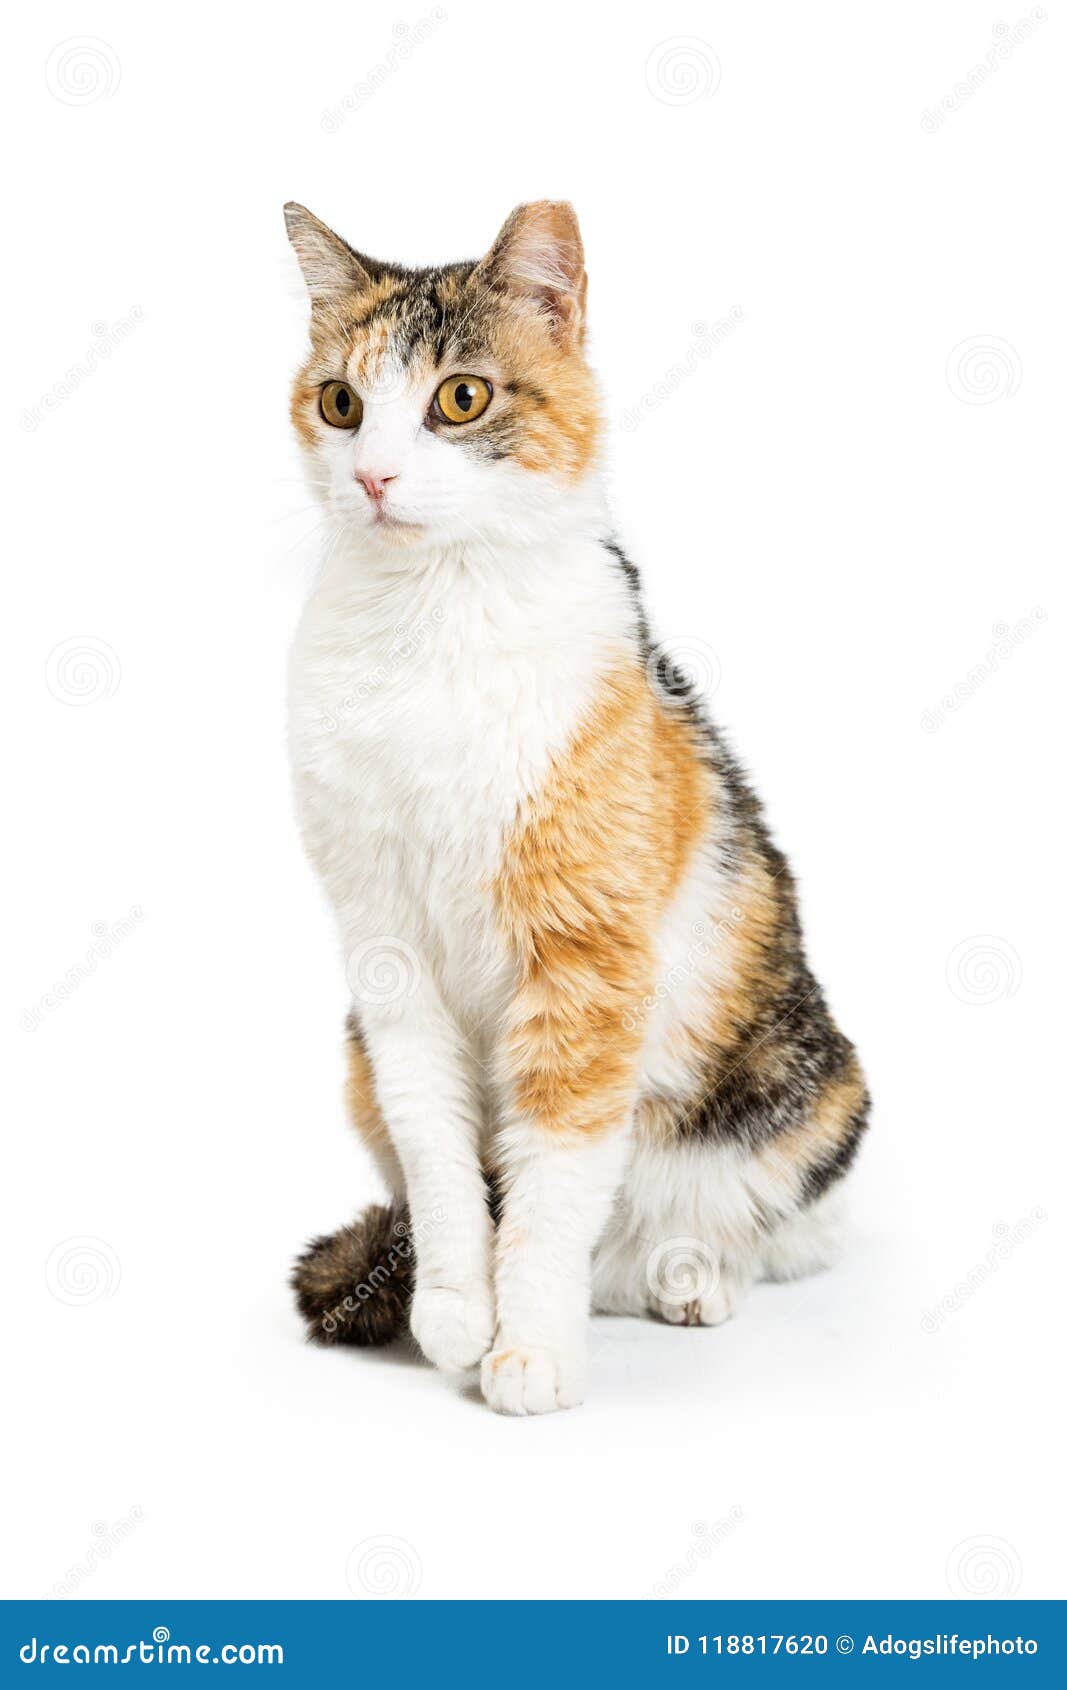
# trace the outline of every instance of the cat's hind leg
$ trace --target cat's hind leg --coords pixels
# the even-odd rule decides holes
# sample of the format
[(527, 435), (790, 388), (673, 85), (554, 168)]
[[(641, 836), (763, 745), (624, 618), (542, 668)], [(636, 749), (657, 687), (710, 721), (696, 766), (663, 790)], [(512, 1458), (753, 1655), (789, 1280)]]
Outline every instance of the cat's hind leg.
[(841, 1252), (846, 1193), (842, 1186), (836, 1185), (811, 1204), (795, 1212), (768, 1235), (760, 1252), (759, 1277), (770, 1281), (788, 1281), (822, 1271), (834, 1265)]
[(593, 1301), (596, 1312), (649, 1315), (675, 1326), (717, 1326), (734, 1317), (757, 1274), (756, 1250), (723, 1250), (713, 1230), (687, 1207), (674, 1216), (636, 1217), (632, 1230), (611, 1226), (597, 1251), (593, 1283)]

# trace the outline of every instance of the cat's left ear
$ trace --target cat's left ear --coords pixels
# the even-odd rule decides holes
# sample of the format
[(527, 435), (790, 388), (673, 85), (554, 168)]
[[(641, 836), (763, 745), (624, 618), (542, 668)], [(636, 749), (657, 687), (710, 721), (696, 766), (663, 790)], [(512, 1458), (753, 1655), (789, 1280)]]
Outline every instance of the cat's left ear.
[(576, 213), (568, 202), (539, 201), (517, 207), (508, 218), (489, 253), (475, 268), (471, 279), (536, 304), (561, 346), (579, 347), (584, 335), (587, 280), (584, 265), (584, 254)]

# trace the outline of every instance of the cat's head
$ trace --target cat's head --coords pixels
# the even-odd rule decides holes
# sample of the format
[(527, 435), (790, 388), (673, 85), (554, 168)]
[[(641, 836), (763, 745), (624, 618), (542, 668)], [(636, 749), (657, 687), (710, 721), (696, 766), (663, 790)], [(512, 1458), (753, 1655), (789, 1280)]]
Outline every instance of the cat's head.
[(586, 480), (596, 457), (600, 418), (595, 384), (583, 354), (586, 283), (581, 239), (573, 209), (566, 203), (536, 202), (513, 211), (486, 258), (418, 271), (370, 259), (352, 248), (299, 204), (285, 206), (286, 224), (311, 296), (311, 352), (294, 383), (291, 412), (313, 484), (335, 518), (363, 532), (369, 545), (394, 548), (477, 539), (520, 541), (552, 530), (554, 513)]

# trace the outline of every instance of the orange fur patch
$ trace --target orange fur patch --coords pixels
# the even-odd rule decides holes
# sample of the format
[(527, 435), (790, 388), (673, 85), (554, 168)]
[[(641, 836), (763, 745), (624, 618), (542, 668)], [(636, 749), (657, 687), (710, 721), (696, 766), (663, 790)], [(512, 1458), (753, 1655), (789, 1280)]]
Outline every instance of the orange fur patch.
[(556, 761), (541, 792), (528, 803), (510, 842), (495, 886), (502, 922), (519, 961), (520, 979), (505, 1043), (507, 1069), (519, 1109), (556, 1132), (591, 1132), (616, 1124), (632, 1105), (641, 1029), (632, 1012), (651, 986), (655, 930), (708, 817), (710, 782), (689, 723), (655, 699), (643, 670), (635, 664), (613, 672), (568, 752)]
[(599, 443), (601, 427), (599, 400), (591, 372), (577, 349), (559, 346), (550, 338), (540, 318), (515, 312), (503, 316), (493, 337), (494, 351), (513, 382), (514, 391), (510, 402), (523, 423), (522, 439), (515, 455), (517, 463), (535, 472), (554, 473), (564, 479), (578, 479), (590, 469)]
[(348, 1073), (345, 1091), (346, 1101), (353, 1123), (360, 1135), (370, 1148), (392, 1147), (385, 1121), (380, 1108), (373, 1073), (362, 1037), (350, 1024), (346, 1043), (348, 1063)]

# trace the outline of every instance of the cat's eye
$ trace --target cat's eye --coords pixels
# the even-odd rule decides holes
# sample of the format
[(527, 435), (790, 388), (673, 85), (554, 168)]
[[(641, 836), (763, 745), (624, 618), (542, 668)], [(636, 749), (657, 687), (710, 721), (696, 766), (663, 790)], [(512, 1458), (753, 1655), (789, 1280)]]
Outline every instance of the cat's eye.
[(325, 421), (333, 427), (352, 429), (358, 427), (362, 419), (363, 408), (361, 399), (346, 383), (334, 380), (325, 384), (320, 394), (320, 410)]
[(470, 375), (458, 375), (447, 378), (437, 389), (434, 400), (434, 409), (439, 418), (451, 424), (460, 424), (474, 420), (484, 413), (492, 396), (491, 384), (479, 377)]

